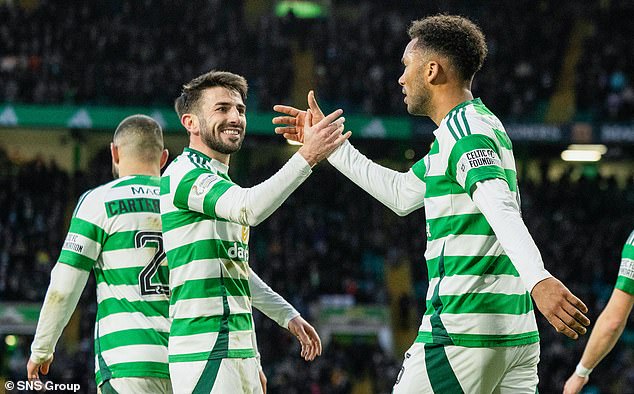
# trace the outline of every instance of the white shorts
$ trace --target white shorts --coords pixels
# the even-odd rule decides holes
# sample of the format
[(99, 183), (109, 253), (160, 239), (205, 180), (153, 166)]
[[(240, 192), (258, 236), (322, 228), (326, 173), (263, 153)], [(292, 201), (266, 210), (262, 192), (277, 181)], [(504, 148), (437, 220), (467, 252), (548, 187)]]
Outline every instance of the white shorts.
[(259, 365), (256, 358), (226, 358), (193, 362), (174, 362), (169, 364), (170, 374), (174, 394), (208, 393), (215, 394), (262, 394), (263, 390), (259, 378)]
[(127, 378), (113, 378), (104, 383), (111, 386), (105, 388), (103, 384), (97, 390), (98, 394), (110, 394), (113, 388), (117, 394), (172, 394), (172, 387), (169, 379), (159, 378), (142, 378), (131, 377)]
[(504, 394), (536, 394), (538, 381), (537, 368), (540, 352), (539, 343), (522, 346), (508, 347), (475, 348), (418, 343), (414, 343), (406, 353), (404, 361), (394, 386), (393, 394), (431, 393)]

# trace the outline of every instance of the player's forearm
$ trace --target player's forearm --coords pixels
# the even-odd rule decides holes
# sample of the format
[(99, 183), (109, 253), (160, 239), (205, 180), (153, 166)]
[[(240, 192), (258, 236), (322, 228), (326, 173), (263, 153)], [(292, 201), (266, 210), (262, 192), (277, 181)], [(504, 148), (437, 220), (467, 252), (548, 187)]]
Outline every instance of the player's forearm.
[(51, 273), (51, 280), (40, 314), (34, 340), (31, 347), (31, 359), (39, 363), (49, 359), (53, 353), (57, 342), (77, 305), (90, 273), (62, 263), (57, 263)]
[(298, 311), (280, 295), (273, 290), (252, 270), (250, 270), (249, 281), (253, 307), (259, 310), (282, 327), (288, 328), (288, 322), (292, 319), (300, 315)]
[(507, 183), (500, 179), (492, 179), (477, 183), (477, 187), (473, 195), (473, 201), (489, 223), (505, 252), (520, 275), (520, 278), (530, 293), (537, 283), (552, 276), (545, 268), (539, 251), (523, 221), (518, 206), (509, 189)]
[(327, 160), (344, 175), (390, 209), (399, 215), (403, 216), (419, 208), (424, 205), (425, 183), (416, 177), (412, 171), (403, 173), (386, 168), (371, 161), (346, 141)]
[(625, 319), (622, 324), (614, 325), (606, 317), (604, 312), (599, 317), (593, 329), (581, 359), (581, 364), (585, 367), (591, 369), (595, 368), (606, 355), (613, 349), (624, 329), (625, 325)]
[(592, 331), (581, 360), (581, 364), (586, 368), (595, 368), (599, 363), (614, 347), (621, 335), (627, 323), (628, 317), (634, 304), (634, 296), (617, 289), (615, 289), (605, 308), (598, 318)]
[(312, 171), (306, 160), (296, 153), (289, 160), (277, 173), (265, 181), (251, 188), (243, 188), (235, 186), (228, 189), (218, 200), (215, 207), (216, 214), (222, 218), (245, 225), (254, 226), (260, 223), (273, 213), (308, 177)]

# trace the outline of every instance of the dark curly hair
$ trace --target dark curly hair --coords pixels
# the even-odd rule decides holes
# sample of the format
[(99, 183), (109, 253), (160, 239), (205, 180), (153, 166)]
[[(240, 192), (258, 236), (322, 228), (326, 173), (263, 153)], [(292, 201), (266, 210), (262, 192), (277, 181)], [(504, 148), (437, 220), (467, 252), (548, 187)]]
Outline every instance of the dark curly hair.
[(418, 38), (417, 47), (432, 51), (448, 57), (458, 73), (463, 80), (470, 80), (481, 67), (487, 54), (487, 48), (485, 37), (480, 28), (467, 18), (461, 16), (441, 14), (413, 21), (407, 32), (411, 39)]

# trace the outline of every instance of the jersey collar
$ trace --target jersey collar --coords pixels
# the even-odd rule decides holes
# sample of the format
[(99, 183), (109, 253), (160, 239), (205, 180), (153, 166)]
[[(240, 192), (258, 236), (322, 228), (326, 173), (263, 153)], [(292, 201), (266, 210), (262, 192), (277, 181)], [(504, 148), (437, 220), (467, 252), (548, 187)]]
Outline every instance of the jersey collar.
[(202, 159), (217, 171), (227, 175), (229, 167), (223, 163), (215, 159), (214, 159), (199, 151), (190, 147), (185, 147), (183, 151), (192, 154), (201, 158)]
[(448, 112), (442, 120), (440, 124), (437, 129), (432, 133), (437, 137), (443, 127), (451, 117), (455, 115), (457, 111), (471, 104), (482, 104), (482, 100), (478, 97), (471, 100), (465, 101), (457, 105)]

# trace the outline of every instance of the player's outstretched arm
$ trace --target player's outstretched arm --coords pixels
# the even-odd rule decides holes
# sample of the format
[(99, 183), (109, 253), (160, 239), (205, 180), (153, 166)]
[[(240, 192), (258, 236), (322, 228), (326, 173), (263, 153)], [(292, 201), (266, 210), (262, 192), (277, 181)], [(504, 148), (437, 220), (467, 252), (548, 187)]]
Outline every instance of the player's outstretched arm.
[[(371, 161), (346, 141), (328, 157), (328, 161), (344, 175), (390, 209), (399, 215), (403, 216), (423, 206), (426, 187), (424, 182), (415, 175), (412, 170), (403, 173), (386, 168)], [(311, 123), (307, 118), (307, 112), (290, 106), (280, 105), (274, 105), (274, 110), (284, 115), (273, 118), (273, 123), (277, 125), (275, 132), (282, 135), (287, 139), (304, 143), (305, 130)], [(308, 103), (312, 116), (312, 121), (323, 119), (323, 113), (317, 102), (313, 90), (308, 93)]]
[[(251, 188), (242, 188), (234, 184), (215, 201), (207, 198), (207, 194), (190, 193), (187, 197), (189, 201), (181, 201), (180, 204), (195, 210), (200, 210), (204, 213), (212, 209), (216, 216), (245, 225), (254, 226), (260, 223), (273, 213), (307, 178), (311, 172), (311, 167), (326, 157), (349, 137), (351, 133), (341, 134), (345, 118), (341, 117), (343, 110), (336, 110), (320, 121), (305, 130), (306, 142), (290, 160), (275, 174), (265, 181)], [(215, 190), (211, 189), (208, 193), (213, 194)], [(175, 200), (177, 207), (179, 202)]]
[(474, 202), (493, 230), (501, 245), (517, 270), (523, 283), (532, 296), (538, 309), (556, 330), (573, 339), (577, 339), (579, 335), (585, 334), (590, 321), (584, 314), (587, 313), (587, 307), (564, 286), (560, 281), (555, 278), (545, 269), (541, 256), (537, 247), (522, 219), (517, 202), (513, 197), (506, 181), (497, 178), (478, 182), (472, 197)]
[(629, 316), (634, 305), (634, 295), (629, 294), (619, 289), (615, 289), (605, 308), (597, 320), (576, 370), (565, 383), (563, 394), (578, 394), (589, 380), (589, 374), (614, 347), (623, 332)]
[(40, 314), (34, 340), (31, 347), (31, 355), (27, 364), (27, 379), (39, 379), (39, 372), (46, 375), (53, 360), (54, 348), (71, 316), (76, 307), (89, 275), (89, 271), (82, 270), (62, 263), (57, 263), (51, 272), (51, 279)]

